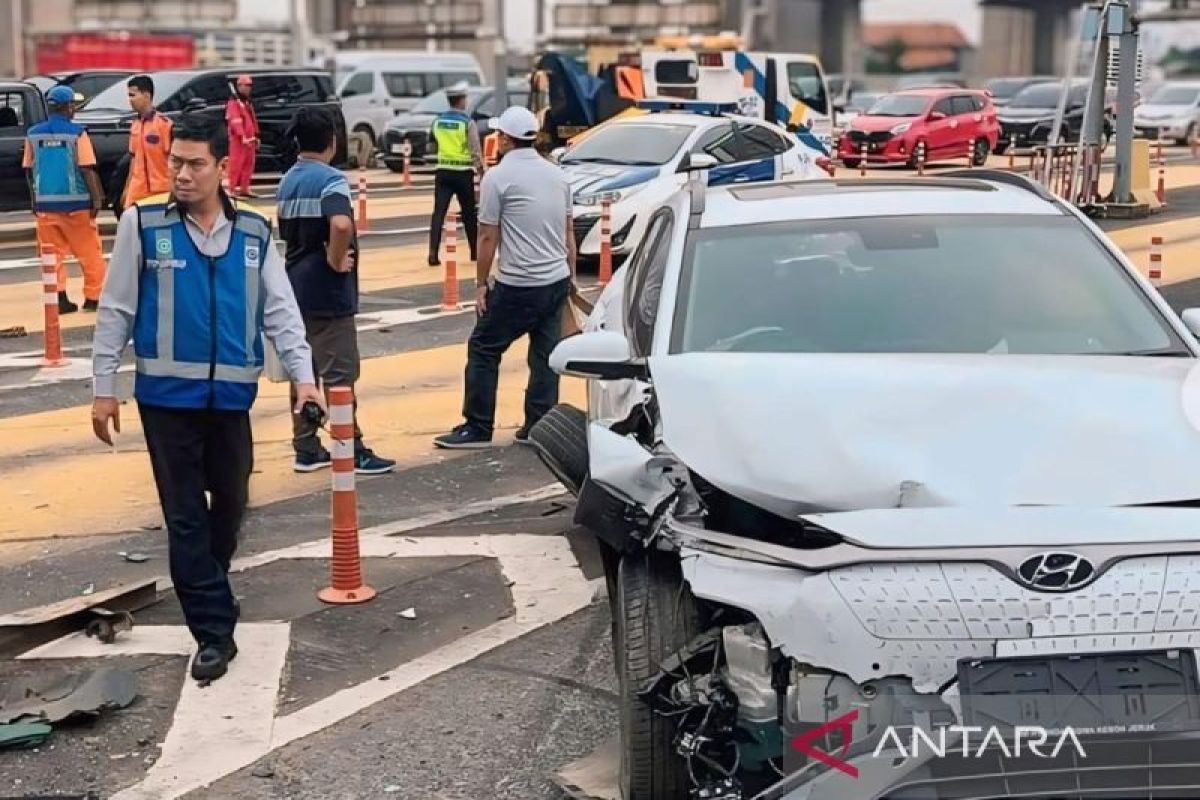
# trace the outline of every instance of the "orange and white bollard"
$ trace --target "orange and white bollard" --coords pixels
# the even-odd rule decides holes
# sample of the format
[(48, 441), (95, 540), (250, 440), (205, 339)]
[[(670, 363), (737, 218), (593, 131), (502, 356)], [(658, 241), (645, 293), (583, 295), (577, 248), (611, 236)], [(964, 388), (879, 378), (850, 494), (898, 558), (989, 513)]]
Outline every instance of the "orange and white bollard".
[(1156, 192), (1156, 196), (1160, 204), (1166, 205), (1165, 167), (1160, 164), (1158, 168), (1158, 175)]
[(601, 202), (601, 214), (599, 223), (600, 229), (600, 253), (598, 281), (600, 285), (606, 285), (610, 282), (613, 271), (611, 233), (611, 201), (605, 200)]
[(457, 213), (451, 210), (446, 217), (444, 231), (444, 273), (442, 307), (442, 311), (457, 311), (459, 306), (459, 292), (457, 272)]
[(331, 585), (318, 592), (318, 598), (327, 604), (353, 604), (366, 602), (376, 597), (376, 591), (364, 583), (360, 555), (356, 489), (355, 482), (354, 425), (354, 396), (351, 387), (331, 387), (329, 391), (330, 431), (332, 442), (332, 524)]
[(403, 161), (402, 184), (403, 188), (412, 188), (411, 161), (411, 156), (407, 154), (403, 156)]
[(1011, 135), (1009, 140), (1008, 151), (1009, 158), (1008, 167), (1009, 171), (1015, 171), (1016, 165), (1016, 140), (1015, 135)]
[(866, 143), (863, 143), (860, 147), (860, 177), (866, 177), (867, 157), (868, 148)]
[(1149, 260), (1148, 278), (1153, 285), (1157, 287), (1161, 286), (1162, 280), (1162, 275), (1163, 255), (1162, 251), (1163, 245), (1163, 237), (1159, 236), (1152, 236)]
[(971, 139), (967, 141), (966, 146), (967, 150), (966, 155), (967, 164), (968, 168), (974, 168), (974, 162), (975, 140)]
[(55, 367), (67, 365), (68, 361), (63, 355), (58, 303), (58, 287), (59, 255), (53, 246), (42, 246), (41, 251), (41, 261), (44, 303), (44, 358), (41, 362), (43, 366)]
[(917, 152), (917, 171), (918, 177), (924, 177), (926, 173), (927, 146), (921, 145), (919, 150)]
[(367, 181), (367, 175), (365, 167), (361, 167), (359, 171), (358, 182), (357, 213), (357, 227), (360, 232), (369, 230), (369, 223), (367, 201), (368, 188)]

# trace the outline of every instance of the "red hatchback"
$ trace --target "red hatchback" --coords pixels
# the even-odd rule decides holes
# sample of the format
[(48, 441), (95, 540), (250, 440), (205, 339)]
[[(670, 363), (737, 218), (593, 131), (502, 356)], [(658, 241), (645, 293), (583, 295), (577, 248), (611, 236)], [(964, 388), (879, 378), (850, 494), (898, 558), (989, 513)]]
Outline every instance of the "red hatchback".
[(980, 91), (947, 88), (902, 91), (882, 97), (865, 113), (857, 117), (839, 140), (839, 157), (847, 167), (858, 167), (865, 153), (867, 163), (907, 163), (914, 168), (921, 159), (927, 162), (950, 158), (964, 158), (970, 152), (975, 165), (983, 165), (997, 142), (1000, 132), (996, 109), (987, 93)]

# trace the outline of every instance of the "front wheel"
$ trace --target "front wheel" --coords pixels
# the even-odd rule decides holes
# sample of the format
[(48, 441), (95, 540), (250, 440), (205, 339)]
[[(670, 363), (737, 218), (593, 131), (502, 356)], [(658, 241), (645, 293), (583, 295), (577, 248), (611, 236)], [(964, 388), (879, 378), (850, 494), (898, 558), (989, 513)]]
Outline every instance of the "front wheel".
[(1192, 122), (1188, 127), (1183, 138), (1176, 140), (1176, 143), (1181, 146), (1189, 146), (1196, 136), (1196, 123)]
[(861, 163), (861, 159), (857, 158), (843, 158), (842, 162), (845, 168), (849, 169), (853, 169), (858, 168)]
[(621, 560), (617, 574), (616, 631), (615, 654), (619, 685), (621, 741), (620, 780), (624, 800), (687, 800), (691, 786), (685, 761), (675, 750), (677, 720), (657, 714), (637, 694), (659, 672), (662, 662), (690, 642), (700, 631), (700, 617), (694, 600), (683, 579), (678, 559), (675, 555), (656, 551), (627, 553)]
[(972, 164), (977, 167), (986, 165), (991, 149), (990, 145), (986, 139), (978, 139), (973, 143), (972, 160)]

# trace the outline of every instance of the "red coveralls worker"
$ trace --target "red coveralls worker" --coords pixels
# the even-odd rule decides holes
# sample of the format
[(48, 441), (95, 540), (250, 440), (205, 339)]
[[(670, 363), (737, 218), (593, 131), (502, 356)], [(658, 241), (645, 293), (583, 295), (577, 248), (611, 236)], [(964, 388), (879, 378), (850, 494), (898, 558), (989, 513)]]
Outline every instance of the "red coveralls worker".
[(257, 197), (250, 190), (254, 170), (256, 151), (259, 146), (260, 129), (251, 100), (252, 78), (244, 73), (238, 77), (236, 83), (236, 94), (226, 103), (226, 119), (230, 144), (229, 189), (231, 194), (245, 198)]

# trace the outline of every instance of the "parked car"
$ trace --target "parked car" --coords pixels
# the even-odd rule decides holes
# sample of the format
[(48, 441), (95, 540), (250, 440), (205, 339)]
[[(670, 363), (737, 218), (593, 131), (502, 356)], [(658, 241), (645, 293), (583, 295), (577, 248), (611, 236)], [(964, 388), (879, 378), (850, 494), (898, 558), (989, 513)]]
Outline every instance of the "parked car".
[(918, 73), (903, 75), (895, 81), (895, 91), (903, 91), (917, 89), (946, 88), (967, 88), (967, 81), (963, 76), (957, 73)]
[[(1048, 144), (1063, 91), (1063, 81), (1034, 84), (1018, 92), (999, 113), (1001, 129), (1000, 139), (993, 150), (1002, 155), (1010, 147), (1024, 148)], [(1081, 135), (1089, 86), (1085, 81), (1071, 84), (1067, 95), (1062, 125), (1058, 137), (1057, 143), (1078, 142)], [(1106, 106), (1102, 141), (1106, 147), (1113, 133), (1111, 96), (1106, 96)]]
[(119, 82), (123, 82), (135, 73), (130, 70), (92, 70), (72, 72), (57, 72), (26, 77), (24, 80), (35, 85), (44, 94), (57, 85), (66, 85), (84, 97), (86, 102), (107, 88)]
[[(445, 90), (439, 90), (424, 98), (409, 111), (399, 114), (387, 124), (381, 144), (384, 164), (394, 172), (402, 172), (404, 143), (409, 144), (411, 164), (426, 164), (427, 154), (432, 162), (429, 134), (434, 120), (450, 108)], [(494, 89), (489, 86), (473, 86), (468, 91), (465, 111), (478, 125), (481, 138), (488, 134), (487, 121), (504, 110), (496, 107)], [(509, 105), (527, 106), (529, 94), (529, 85), (527, 81), (510, 81), (507, 91)]]
[(1019, 77), (1007, 77), (992, 79), (985, 84), (985, 89), (990, 93), (994, 105), (1000, 108), (1006, 107), (1018, 93), (1028, 87), (1043, 83), (1054, 82), (1057, 78), (1045, 76), (1021, 76)]
[[(394, 116), (414, 108), (420, 100), (437, 91), (460, 82), (475, 85), (482, 84), (482, 72), (475, 56), (469, 53), (451, 52), (400, 51), (373, 55), (353, 54), (356, 58), (338, 88), (349, 132), (367, 134), (378, 147), (385, 129)], [(339, 54), (339, 60), (351, 54)]]
[[(827, 160), (823, 152), (814, 149), (779, 126), (756, 118), (702, 114), (671, 110), (611, 119), (565, 150), (555, 152), (573, 190), (574, 203), (573, 218), (579, 255), (592, 258), (600, 253), (600, 218), (602, 202), (609, 201), (611, 211), (612, 253), (620, 257), (639, 246), (653, 211), (683, 184), (690, 164), (698, 157), (711, 158), (715, 166), (706, 174), (710, 185), (743, 184), (788, 178), (794, 180), (828, 177), (818, 162)], [(712, 105), (678, 102), (679, 107)]]
[(854, 93), (850, 98), (837, 112), (837, 124), (840, 129), (845, 129), (857, 118), (868, 111), (868, 110), (885, 95), (878, 93), (860, 91)]
[[(833, 798), (1158, 797), (1148, 786), (1196, 786), (1197, 676), (1193, 648), (1200, 639), (1200, 473), (1199, 311), (1176, 314), (1127, 257), (1080, 212), (1019, 175), (998, 171), (964, 170), (924, 181), (774, 183), (709, 190), (695, 182), (653, 211), (644, 243), (603, 291), (583, 333), (563, 340), (550, 356), (553, 369), (588, 380), (588, 411), (560, 405), (531, 430), (531, 442), (577, 498), (575, 521), (594, 533), (604, 555), (618, 676), (620, 796), (633, 800), (681, 800), (698, 797)], [(1041, 726), (1045, 750), (1012, 750), (1021, 726)], [(1087, 753), (1055, 747), (1065, 726), (1076, 732)], [(914, 730), (951, 746), (917, 748)], [(976, 754), (980, 741), (993, 736), (1003, 744)]]
[[(159, 111), (174, 119), (186, 111), (223, 119), (225, 104), (233, 93), (232, 85), (238, 74), (249, 73), (254, 78), (252, 99), (261, 127), (261, 143), (255, 168), (261, 171), (286, 170), (295, 160), (295, 145), (284, 133), (298, 108), (307, 105), (326, 109), (334, 116), (338, 129), (338, 150), (335, 163), (344, 165), (346, 158), (345, 121), (329, 74), (323, 71), (303, 68), (226, 67), (218, 69), (183, 70), (151, 73), (156, 89), (155, 97)], [(101, 178), (109, 201), (118, 204), (126, 181), (128, 134), (134, 113), (129, 109), (125, 84), (119, 82), (97, 95), (74, 119), (87, 127), (96, 150)]]
[(924, 89), (899, 92), (885, 96), (853, 121), (839, 141), (839, 158), (848, 167), (858, 167), (864, 157), (870, 163), (907, 163), (914, 167), (921, 161), (930, 162), (945, 158), (964, 158), (969, 152), (974, 164), (983, 165), (997, 141), (999, 130), (995, 109), (985, 92), (974, 90), (952, 89)]
[(1134, 110), (1134, 122), (1137, 135), (1154, 140), (1161, 138), (1174, 139), (1179, 145), (1186, 145), (1197, 135), (1200, 122), (1200, 82), (1172, 81), (1160, 87)]
[(16, 211), (30, 208), (29, 188), (25, 171), (22, 165), (25, 140), (29, 127), (45, 120), (47, 115), (43, 94), (34, 84), (20, 81), (0, 81), (0, 211)]

